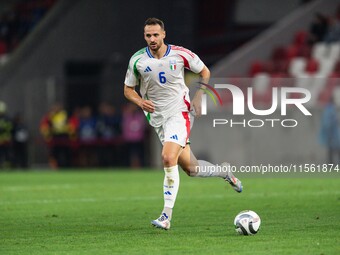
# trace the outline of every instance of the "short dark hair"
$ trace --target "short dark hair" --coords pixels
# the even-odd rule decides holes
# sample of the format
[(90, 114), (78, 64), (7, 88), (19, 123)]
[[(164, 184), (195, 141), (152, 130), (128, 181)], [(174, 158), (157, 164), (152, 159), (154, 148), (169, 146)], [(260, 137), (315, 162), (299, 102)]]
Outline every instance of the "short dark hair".
[(164, 22), (161, 20), (157, 18), (153, 17), (149, 18), (145, 21), (144, 26), (145, 29), (145, 26), (150, 25), (158, 25), (163, 29), (161, 30), (165, 30)]

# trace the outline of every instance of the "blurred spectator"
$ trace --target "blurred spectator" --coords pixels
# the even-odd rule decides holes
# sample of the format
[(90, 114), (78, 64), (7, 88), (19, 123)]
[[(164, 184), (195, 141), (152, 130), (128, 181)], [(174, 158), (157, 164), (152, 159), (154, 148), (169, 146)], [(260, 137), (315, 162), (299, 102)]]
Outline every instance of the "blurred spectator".
[(6, 105), (4, 102), (0, 101), (0, 168), (4, 167), (5, 168), (9, 167), (10, 165), (10, 152), (12, 137), (12, 130), (13, 126), (12, 122), (8, 116), (6, 114)]
[(96, 118), (93, 114), (93, 112), (90, 106), (85, 106), (80, 110), (79, 121), (79, 137), (80, 141), (84, 141), (88, 142), (91, 141), (95, 141), (97, 137), (96, 132)]
[[(119, 111), (110, 103), (106, 102), (102, 102), (98, 107), (98, 115), (94, 114), (91, 106), (75, 107), (70, 118), (62, 105), (58, 103), (52, 106), (48, 113), (43, 117), (40, 123), (40, 131), (44, 138), (50, 150), (49, 160), (50, 166), (54, 168), (71, 166), (84, 167), (94, 167), (98, 166), (102, 167), (121, 166), (126, 165), (137, 168), (145, 165), (144, 144), (146, 127), (144, 114), (133, 104), (129, 104), (124, 107), (123, 112)], [(19, 115), (16, 121), (18, 127), (24, 127)]]
[(74, 140), (78, 138), (79, 128), (80, 123), (80, 119), (79, 118), (81, 109), (78, 107), (76, 107), (73, 111), (71, 116), (70, 116), (68, 121), (69, 125), (69, 130), (71, 139)]
[(118, 165), (122, 165), (122, 160), (120, 147), (117, 143), (121, 135), (121, 116), (116, 111), (115, 107), (111, 104), (106, 102), (102, 102), (99, 106), (97, 123), (96, 127), (99, 140), (98, 153), (99, 166), (104, 167)]
[(106, 102), (102, 102), (99, 107), (99, 111), (96, 128), (97, 130), (98, 137), (104, 140), (111, 140), (121, 134), (120, 121), (121, 123), (121, 117), (116, 111), (115, 107), (112, 105)]
[(62, 105), (60, 103), (56, 103), (51, 109), (43, 118), (40, 124), (40, 132), (44, 137), (50, 148), (50, 158), (49, 162), (51, 167), (55, 168), (62, 167), (69, 167), (71, 162), (71, 153), (69, 145), (69, 138), (70, 134), (68, 122), (68, 116)]
[(27, 128), (20, 114), (18, 114), (14, 117), (13, 122), (13, 131), (12, 135), (13, 143), (13, 167), (20, 168), (27, 168), (28, 166), (28, 145), (29, 133)]
[(96, 126), (97, 121), (90, 106), (85, 106), (81, 108), (79, 116), (79, 130), (78, 137), (80, 145), (78, 152), (79, 159), (78, 160), (78, 165), (84, 167), (94, 167), (97, 163), (96, 150), (95, 146), (97, 141)]
[(313, 44), (319, 42), (323, 40), (328, 30), (329, 23), (328, 18), (328, 17), (320, 13), (316, 13), (315, 15), (315, 19), (314, 20), (310, 26), (309, 33), (309, 37), (308, 42), (309, 44)]
[(330, 23), (328, 31), (325, 36), (324, 41), (328, 43), (330, 43), (340, 41), (340, 19), (335, 18), (331, 18), (333, 19), (330, 19)]
[(325, 36), (324, 41), (328, 43), (330, 43), (340, 41), (340, 5), (338, 5), (335, 16), (329, 19), (329, 25), (328, 30)]
[(137, 168), (145, 165), (144, 162), (144, 141), (146, 128), (145, 117), (144, 115), (135, 104), (128, 103), (123, 111), (122, 130), (123, 134), (123, 138), (125, 142), (127, 150), (126, 154), (128, 157), (128, 164), (130, 167)]
[[(322, 115), (321, 124), (320, 135), (320, 143), (326, 147), (328, 151), (328, 163), (336, 164), (340, 163), (340, 134), (338, 118), (335, 103), (332, 97), (329, 102), (326, 106)], [(334, 154), (339, 158), (336, 160), (334, 160)]]

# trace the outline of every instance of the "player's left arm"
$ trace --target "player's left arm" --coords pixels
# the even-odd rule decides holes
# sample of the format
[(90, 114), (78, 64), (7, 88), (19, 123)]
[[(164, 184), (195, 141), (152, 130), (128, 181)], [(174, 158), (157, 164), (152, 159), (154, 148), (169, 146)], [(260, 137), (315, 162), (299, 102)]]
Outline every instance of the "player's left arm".
[[(192, 101), (192, 106), (195, 112), (197, 117), (201, 116), (201, 108), (202, 96), (204, 93), (205, 92), (201, 89), (199, 89), (195, 94), (195, 95)], [(202, 83), (208, 84), (210, 77), (210, 70), (204, 65), (203, 69), (199, 73), (201, 80)], [(206, 87), (203, 85), (201, 85), (201, 88), (205, 89)]]

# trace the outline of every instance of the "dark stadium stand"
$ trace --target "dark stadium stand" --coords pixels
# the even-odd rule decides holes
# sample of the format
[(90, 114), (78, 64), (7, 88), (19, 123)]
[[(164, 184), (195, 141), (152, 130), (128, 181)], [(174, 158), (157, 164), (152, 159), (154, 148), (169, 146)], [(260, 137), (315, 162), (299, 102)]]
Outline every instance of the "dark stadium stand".
[(11, 52), (17, 48), (20, 43), (33, 28), (35, 27), (57, 0), (28, 0), (24, 1), (3, 1), (0, 16), (0, 56)]

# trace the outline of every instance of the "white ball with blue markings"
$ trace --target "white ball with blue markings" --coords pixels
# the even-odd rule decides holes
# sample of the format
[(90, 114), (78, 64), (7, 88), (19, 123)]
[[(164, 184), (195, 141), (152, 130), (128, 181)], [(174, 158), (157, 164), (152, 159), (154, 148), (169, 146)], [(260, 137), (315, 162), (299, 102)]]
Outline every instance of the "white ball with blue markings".
[(249, 210), (246, 210), (241, 212), (236, 216), (234, 220), (235, 231), (241, 235), (252, 235), (256, 234), (259, 230), (261, 224), (261, 220), (258, 214), (253, 211)]

